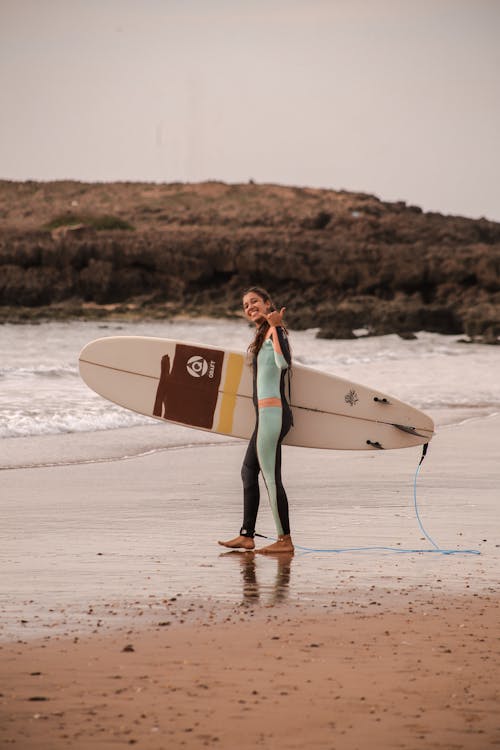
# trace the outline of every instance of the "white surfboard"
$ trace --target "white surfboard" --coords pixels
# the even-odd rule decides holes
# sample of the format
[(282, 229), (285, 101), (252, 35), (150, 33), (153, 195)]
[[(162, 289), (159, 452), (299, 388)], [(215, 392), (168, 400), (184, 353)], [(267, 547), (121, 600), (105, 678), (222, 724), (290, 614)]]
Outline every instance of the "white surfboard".
[[(86, 345), (79, 356), (80, 375), (88, 386), (109, 401), (144, 415), (226, 435), (249, 439), (255, 424), (255, 410), (252, 400), (252, 372), (247, 355), (201, 344), (149, 337), (123, 337), (100, 338)], [(410, 447), (429, 442), (434, 432), (433, 420), (421, 411), (392, 397), (370, 388), (294, 363), (291, 378), (291, 402), (294, 424), (283, 443), (291, 445), (315, 448), (359, 450), (374, 450)]]

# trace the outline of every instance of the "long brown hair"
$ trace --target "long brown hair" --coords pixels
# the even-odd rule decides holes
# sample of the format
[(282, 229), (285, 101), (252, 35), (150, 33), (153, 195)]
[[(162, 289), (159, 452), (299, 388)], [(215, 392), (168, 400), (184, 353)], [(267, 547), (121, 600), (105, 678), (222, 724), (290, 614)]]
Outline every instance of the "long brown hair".
[[(247, 351), (251, 359), (254, 359), (258, 354), (266, 337), (266, 335), (270, 327), (268, 321), (264, 320), (257, 328), (254, 339), (250, 344)], [(276, 308), (269, 293), (263, 288), (254, 286), (249, 288), (244, 292), (243, 297), (248, 294), (253, 293), (260, 297), (265, 303), (270, 302), (270, 311), (276, 310)]]

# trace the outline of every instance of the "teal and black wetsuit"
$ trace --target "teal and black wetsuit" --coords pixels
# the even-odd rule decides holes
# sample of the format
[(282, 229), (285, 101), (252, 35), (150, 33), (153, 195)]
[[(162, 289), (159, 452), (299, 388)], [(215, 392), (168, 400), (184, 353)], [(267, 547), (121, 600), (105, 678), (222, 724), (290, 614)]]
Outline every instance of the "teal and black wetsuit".
[[(260, 497), (258, 475), (261, 470), (266, 485), (278, 535), (290, 534), (287, 494), (283, 486), (281, 476), (281, 444), (293, 423), (291, 410), (285, 395), (285, 382), (287, 371), (291, 363), (291, 357), (286, 332), (282, 327), (277, 327), (277, 332), (282, 355), (275, 351), (271, 337), (265, 340), (257, 356), (253, 361), (253, 399), (256, 410), (256, 425), (246, 453), (242, 468), (242, 476), (244, 492), (244, 517), (240, 535), (254, 537)], [(258, 400), (268, 398), (280, 399), (281, 406), (258, 407)]]

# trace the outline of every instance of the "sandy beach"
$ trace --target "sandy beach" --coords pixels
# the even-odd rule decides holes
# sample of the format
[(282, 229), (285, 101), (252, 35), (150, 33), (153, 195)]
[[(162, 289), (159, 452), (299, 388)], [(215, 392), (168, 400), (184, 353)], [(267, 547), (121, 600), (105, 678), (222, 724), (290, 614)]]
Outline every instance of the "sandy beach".
[[(0, 726), (1, 750), (500, 750), (500, 27), (500, 0), (341, 0), (240, 2), (0, 0), (0, 101)], [(232, 549), (228, 542), (255, 529), (255, 550)]]
[[(0, 746), (24, 748), (98, 748), (134, 746), (146, 749), (216, 747), (311, 748), (461, 748), (477, 750), (500, 745), (498, 686), (499, 594), (498, 439), (500, 419), (497, 415), (441, 428), (423, 464), (417, 486), (419, 509), (426, 531), (441, 548), (462, 554), (438, 554), (419, 529), (413, 506), (413, 478), (420, 451), (345, 453), (286, 448), (283, 473), (290, 496), (296, 553), (292, 559), (266, 558), (254, 554), (224, 553), (215, 542), (236, 532), (240, 522), (239, 467), (244, 450), (243, 442), (161, 450), (123, 460), (0, 471), (2, 506), (2, 576)], [(263, 501), (258, 531), (272, 535), (271, 513)]]

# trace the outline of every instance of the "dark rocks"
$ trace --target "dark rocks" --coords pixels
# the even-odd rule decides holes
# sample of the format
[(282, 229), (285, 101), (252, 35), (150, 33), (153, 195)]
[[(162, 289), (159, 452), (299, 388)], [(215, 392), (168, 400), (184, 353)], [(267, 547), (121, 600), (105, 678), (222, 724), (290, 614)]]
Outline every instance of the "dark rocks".
[(473, 340), (478, 340), (488, 344), (498, 344), (500, 337), (500, 304), (492, 304), (487, 302), (472, 307), (464, 312), (464, 325), (465, 333)]
[(24, 305), (30, 307), (48, 305), (57, 300), (58, 296), (57, 291), (60, 286), (61, 275), (56, 268), (36, 266), (25, 268), (15, 265), (6, 265), (1, 267), (0, 274), (0, 299), (4, 305)]
[[(48, 183), (38, 190), (23, 188), (23, 200), (29, 218), (15, 218), (15, 207), (19, 202), (17, 183), (0, 183), (0, 212), (13, 218), (9, 228), (0, 230), (0, 320), (29, 320), (42, 316), (129, 314), (162, 316), (180, 313), (226, 315), (239, 311), (242, 290), (256, 283), (270, 289), (278, 305), (286, 305), (289, 326), (300, 329), (314, 327), (322, 337), (350, 338), (359, 327), (371, 334), (397, 333), (407, 336), (421, 329), (443, 333), (465, 333), (473, 340), (495, 343), (500, 333), (500, 223), (423, 213), (418, 207), (380, 201), (371, 195), (264, 185), (172, 185)], [(85, 215), (102, 215), (110, 199), (124, 221), (129, 217), (137, 231), (94, 229), (87, 226), (61, 228), (51, 233), (31, 226), (38, 219), (38, 228), (47, 223), (47, 205), (54, 214), (73, 200), (85, 202)]]
[(301, 221), (301, 227), (305, 229), (321, 230), (327, 227), (330, 222), (332, 218), (332, 214), (326, 211), (319, 211), (315, 216), (311, 217), (307, 217)]
[(410, 296), (399, 294), (394, 300), (385, 300), (372, 296), (359, 296), (344, 300), (335, 307), (330, 309), (328, 313), (320, 306), (319, 317), (324, 322), (318, 334), (319, 338), (353, 338), (355, 329), (366, 329), (369, 335), (382, 335), (390, 333), (399, 333), (407, 338), (416, 331), (423, 330), (442, 333), (460, 333), (462, 329), (460, 321), (451, 308), (445, 305), (431, 304), (426, 306), (418, 295)]

